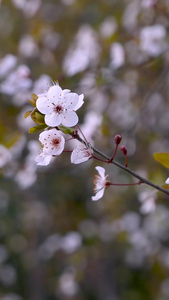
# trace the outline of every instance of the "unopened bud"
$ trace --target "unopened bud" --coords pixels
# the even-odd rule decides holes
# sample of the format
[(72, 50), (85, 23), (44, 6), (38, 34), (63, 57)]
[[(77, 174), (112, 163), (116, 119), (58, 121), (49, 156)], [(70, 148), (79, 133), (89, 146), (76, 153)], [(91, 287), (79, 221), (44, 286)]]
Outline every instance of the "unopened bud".
[(124, 155), (127, 155), (127, 150), (125, 146), (123, 144), (120, 148), (120, 149)]
[(117, 146), (118, 145), (119, 145), (122, 139), (122, 136), (119, 134), (117, 134), (114, 139)]

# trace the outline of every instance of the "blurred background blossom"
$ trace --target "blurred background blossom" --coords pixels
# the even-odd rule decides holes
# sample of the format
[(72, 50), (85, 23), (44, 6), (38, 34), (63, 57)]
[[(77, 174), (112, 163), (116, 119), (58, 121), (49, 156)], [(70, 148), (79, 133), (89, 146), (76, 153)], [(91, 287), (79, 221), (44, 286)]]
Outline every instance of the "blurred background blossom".
[[(91, 199), (96, 165), (92, 160), (80, 165), (70, 165), (70, 153), (64, 153), (46, 167), (37, 166), (35, 160), (40, 150), (37, 134), (30, 135), (27, 130), (35, 124), (30, 118), (24, 119), (25, 112), (32, 109), (28, 101), (32, 93), (41, 94), (48, 90), (53, 81), (58, 81), (61, 87), (85, 96), (83, 106), (78, 112), (81, 128), (87, 139), (103, 152), (111, 156), (115, 147), (114, 136), (120, 133), (128, 150), (128, 159), (129, 167), (161, 186), (169, 175), (166, 169), (156, 163), (151, 155), (155, 152), (167, 152), (169, 148), (169, 130), (168, 119), (169, 103), (168, 98), (169, 74), (168, 70), (169, 58), (168, 49), (169, 5), (168, 0), (95, 1), (55, 0), (1, 0), (0, 5), (0, 96), (0, 168), (1, 172), (0, 193), (0, 300), (52, 300), (57, 299), (88, 300), (169, 300), (169, 206), (166, 196), (144, 186), (130, 187), (113, 187), (105, 191), (104, 198), (94, 203)], [(121, 171), (117, 167), (100, 163), (113, 182), (133, 183), (133, 178)], [(124, 165), (124, 157), (118, 151), (116, 159)], [(73, 140), (67, 150), (72, 150), (75, 144)]]

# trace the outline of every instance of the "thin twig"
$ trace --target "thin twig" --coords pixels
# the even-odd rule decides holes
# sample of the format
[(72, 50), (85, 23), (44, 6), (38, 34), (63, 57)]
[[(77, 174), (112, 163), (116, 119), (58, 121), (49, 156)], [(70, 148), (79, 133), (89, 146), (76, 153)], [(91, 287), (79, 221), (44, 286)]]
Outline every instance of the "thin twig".
[[(169, 195), (169, 191), (168, 190), (161, 187), (155, 184), (143, 177), (138, 174), (132, 170), (127, 167), (124, 166), (117, 162), (117, 161), (114, 160), (110, 162), (115, 165), (121, 169), (122, 169), (128, 173), (132, 175), (136, 178), (140, 180), (140, 184), (143, 183), (144, 183), (156, 189), (157, 190), (162, 192), (168, 195)], [(106, 155), (99, 150), (94, 147), (92, 147), (93, 151), (98, 154), (102, 157), (109, 161), (112, 159)], [(88, 145), (77, 133), (76, 139), (82, 143), (87, 147), (88, 147)]]

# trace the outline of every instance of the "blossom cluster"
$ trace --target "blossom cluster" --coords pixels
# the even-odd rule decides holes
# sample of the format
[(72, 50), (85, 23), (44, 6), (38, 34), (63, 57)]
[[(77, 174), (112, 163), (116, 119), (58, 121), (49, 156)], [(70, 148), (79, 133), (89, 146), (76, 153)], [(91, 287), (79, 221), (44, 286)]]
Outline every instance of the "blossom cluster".
[[(73, 137), (76, 133), (76, 127), (79, 120), (76, 111), (83, 105), (84, 101), (84, 94), (78, 95), (77, 93), (73, 93), (67, 89), (62, 90), (62, 88), (57, 84), (55, 84), (42, 94), (37, 95), (33, 94), (30, 103), (34, 106), (34, 110), (26, 113), (26, 117), (30, 115), (35, 122), (39, 124), (38, 126), (30, 129), (30, 133), (43, 128), (45, 129), (39, 134), (39, 140), (42, 146), (41, 150), (39, 154), (35, 159), (37, 163), (37, 165), (46, 166), (50, 163), (51, 159), (61, 154), (64, 150), (66, 141), (65, 134), (69, 134)], [(93, 157), (93, 150), (90, 144), (86, 140), (86, 144), (80, 144), (76, 145), (71, 154), (71, 163), (78, 164), (84, 162)], [(104, 168), (100, 167), (95, 167), (99, 174), (95, 180), (95, 196), (92, 197), (92, 200), (98, 200), (103, 196), (107, 181), (106, 180), (105, 172)]]
[[(84, 94), (78, 95), (77, 93), (73, 93), (67, 89), (62, 90), (58, 84), (54, 84), (56, 85), (51, 86), (48, 91), (42, 94), (36, 95), (34, 99), (30, 100), (32, 104), (34, 103), (35, 108), (30, 114), (33, 120), (39, 124), (41, 130), (41, 126), (45, 129), (39, 136), (39, 140), (42, 145), (42, 150), (36, 158), (37, 165), (48, 165), (53, 157), (60, 155), (64, 151), (65, 145), (65, 133), (73, 133), (74, 129), (71, 128), (76, 126), (79, 120), (76, 111), (83, 105), (84, 101)], [(72, 152), (71, 157), (71, 163), (77, 164), (86, 161), (91, 157), (93, 152), (90, 146), (86, 147), (85, 145), (77, 145)]]
[[(50, 163), (52, 158), (60, 155), (65, 149), (66, 142), (76, 138), (81, 143), (75, 145), (74, 149), (71, 152), (71, 163), (78, 164), (88, 161), (90, 158), (94, 158), (103, 161), (95, 156), (94, 153), (93, 148), (86, 138), (78, 125), (79, 118), (76, 112), (80, 108), (81, 108), (84, 102), (84, 94), (79, 95), (70, 91), (69, 89), (62, 89), (58, 83), (54, 83), (48, 90), (43, 93), (38, 95), (32, 93), (32, 99), (28, 101), (34, 106), (33, 111), (26, 112), (25, 117), (31, 116), (32, 120), (38, 124), (38, 126), (31, 128), (29, 132), (35, 132), (43, 129), (39, 136), (39, 140), (42, 146), (38, 156), (35, 158), (37, 165), (46, 166)], [(95, 176), (94, 185), (95, 183), (93, 201), (100, 199), (103, 196), (105, 188), (111, 185), (125, 186), (130, 185), (138, 185), (144, 182), (140, 179), (138, 182), (132, 183), (113, 183), (107, 180), (108, 175), (105, 175), (105, 170), (103, 167), (97, 166), (98, 175)], [(114, 152), (111, 158), (103, 162), (112, 163), (122, 139), (121, 135), (116, 135), (114, 140), (116, 145)], [(145, 211), (154, 210), (155, 205), (154, 202), (154, 195), (148, 203), (148, 206), (143, 204), (143, 210)], [(125, 168), (128, 168), (127, 155), (127, 149), (123, 144), (120, 149), (125, 158)], [(68, 139), (65, 137), (68, 133), (71, 137)], [(83, 138), (83, 140), (79, 135), (79, 131)], [(166, 184), (168, 184), (168, 180), (167, 178)]]

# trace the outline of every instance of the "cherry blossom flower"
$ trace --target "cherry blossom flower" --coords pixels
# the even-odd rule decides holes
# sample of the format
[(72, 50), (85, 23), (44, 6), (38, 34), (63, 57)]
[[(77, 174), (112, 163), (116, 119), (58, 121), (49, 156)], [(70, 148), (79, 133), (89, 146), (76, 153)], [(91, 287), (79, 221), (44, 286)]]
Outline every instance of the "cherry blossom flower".
[(38, 165), (43, 166), (47, 166), (50, 162), (52, 158), (52, 155), (49, 155), (47, 154), (42, 151), (38, 156), (36, 156), (35, 160), (37, 164)]
[(94, 168), (98, 171), (99, 175), (95, 175), (95, 179), (94, 182), (95, 186), (94, 188), (95, 196), (92, 197), (93, 202), (94, 201), (98, 200), (103, 197), (104, 191), (107, 185), (107, 177), (108, 175), (105, 176), (105, 169), (102, 167), (98, 166)]
[(50, 87), (47, 93), (41, 94), (38, 98), (36, 103), (37, 107), (37, 108), (41, 113), (45, 114), (45, 123), (49, 126), (53, 127), (57, 126), (61, 124), (65, 126), (70, 127), (75, 126), (78, 122), (78, 117), (75, 111), (76, 110), (81, 106), (83, 101), (82, 96), (81, 96), (80, 100), (78, 94), (74, 93), (71, 93), (69, 89), (62, 90), (60, 86), (59, 85), (55, 85), (51, 87)]
[(88, 149), (85, 145), (81, 144), (79, 145), (72, 151), (71, 158), (71, 163), (78, 164), (86, 161), (90, 158), (92, 157), (93, 151), (91, 147), (88, 147)]
[(164, 50), (165, 46), (166, 45), (164, 40), (166, 36), (166, 30), (164, 26), (160, 24), (158, 24), (151, 26), (147, 26), (141, 29), (140, 34), (140, 48), (149, 55), (154, 56), (154, 57), (158, 55)]
[[(52, 130), (44, 131), (39, 135), (39, 139), (40, 141), (43, 145), (43, 152), (48, 155), (60, 155), (63, 151), (65, 143), (65, 139), (64, 138), (59, 131), (55, 129), (50, 129)], [(40, 157), (43, 158), (43, 156)]]

